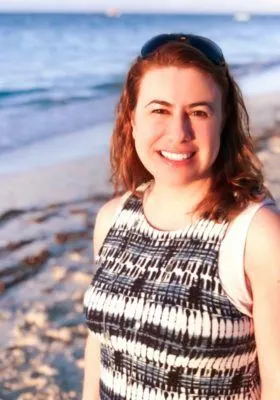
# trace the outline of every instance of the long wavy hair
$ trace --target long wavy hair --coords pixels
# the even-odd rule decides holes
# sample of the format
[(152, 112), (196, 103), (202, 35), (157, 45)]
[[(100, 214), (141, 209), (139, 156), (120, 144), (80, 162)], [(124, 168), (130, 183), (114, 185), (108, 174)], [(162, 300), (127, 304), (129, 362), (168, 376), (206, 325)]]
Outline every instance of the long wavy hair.
[(258, 202), (267, 196), (272, 198), (271, 194), (265, 186), (261, 163), (254, 151), (254, 145), (250, 133), (249, 118), (240, 89), (229, 71), (228, 65), (222, 66), (216, 66), (203, 54), (191, 46), (178, 42), (171, 42), (164, 45), (144, 59), (139, 56), (132, 64), (128, 72), (116, 110), (116, 119), (110, 146), (111, 182), (114, 187), (114, 195), (119, 195), (128, 190), (139, 197), (143, 194), (136, 190), (138, 186), (153, 179), (152, 175), (144, 166), (137, 155), (132, 134), (132, 114), (136, 107), (141, 81), (146, 72), (152, 69), (173, 66), (181, 68), (195, 67), (211, 76), (221, 89), (223, 102), (224, 125), (221, 135), (221, 141), (218, 155), (212, 167), (212, 178), (211, 185), (206, 197), (197, 205), (195, 212), (201, 217), (208, 218), (218, 221), (222, 219), (230, 220), (247, 206), (250, 201)]

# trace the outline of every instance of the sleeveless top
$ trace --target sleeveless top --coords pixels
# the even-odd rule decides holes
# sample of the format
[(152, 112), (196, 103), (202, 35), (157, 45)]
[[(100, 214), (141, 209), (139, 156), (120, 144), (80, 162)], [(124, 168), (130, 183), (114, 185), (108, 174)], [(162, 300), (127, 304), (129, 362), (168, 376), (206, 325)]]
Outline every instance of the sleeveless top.
[(230, 300), (222, 285), (218, 269), (219, 252), (228, 227), (228, 222), (217, 223), (206, 219), (200, 219), (179, 230), (173, 231), (161, 231), (151, 227), (144, 214), (142, 200), (130, 193), (109, 231), (100, 249), (96, 260), (98, 268), (84, 296), (84, 311), (88, 328), (99, 338), (101, 343), (100, 400), (124, 399), (225, 400), (260, 400), (260, 379), (252, 318), (240, 311)]

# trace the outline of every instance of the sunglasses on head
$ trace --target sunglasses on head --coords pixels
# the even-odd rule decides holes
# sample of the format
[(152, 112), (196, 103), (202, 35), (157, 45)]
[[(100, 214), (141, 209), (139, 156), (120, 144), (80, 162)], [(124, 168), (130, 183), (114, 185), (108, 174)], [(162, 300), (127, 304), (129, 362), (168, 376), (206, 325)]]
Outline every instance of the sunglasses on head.
[(225, 66), (225, 61), (222, 50), (216, 43), (209, 39), (204, 37), (192, 34), (173, 34), (161, 34), (154, 37), (147, 41), (144, 45), (141, 50), (141, 57), (145, 58), (155, 51), (160, 47), (172, 41), (183, 42), (193, 47), (201, 52), (214, 64), (218, 66)]

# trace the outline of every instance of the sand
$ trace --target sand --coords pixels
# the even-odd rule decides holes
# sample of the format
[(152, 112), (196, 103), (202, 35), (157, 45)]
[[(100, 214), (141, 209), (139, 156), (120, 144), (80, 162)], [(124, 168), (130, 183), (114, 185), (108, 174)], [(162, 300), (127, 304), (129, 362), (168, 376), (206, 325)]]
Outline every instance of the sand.
[(4, 155), (0, 156), (0, 215), (10, 209), (28, 209), (32, 207), (41, 207), (49, 204), (74, 200), (88, 197), (96, 193), (101, 194), (110, 192), (109, 175), (109, 157), (108, 146), (109, 138), (113, 124), (107, 123), (79, 132), (74, 132), (70, 134), (37, 143)]

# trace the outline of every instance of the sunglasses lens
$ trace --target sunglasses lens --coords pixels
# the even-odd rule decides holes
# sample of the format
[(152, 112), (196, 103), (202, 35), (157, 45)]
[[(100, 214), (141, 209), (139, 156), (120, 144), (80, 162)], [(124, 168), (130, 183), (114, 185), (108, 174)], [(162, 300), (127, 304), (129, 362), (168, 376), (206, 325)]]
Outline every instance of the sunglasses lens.
[(149, 40), (145, 43), (141, 50), (141, 55), (144, 59), (146, 57), (163, 45), (174, 39), (173, 37), (174, 35), (165, 34), (161, 34), (161, 35), (156, 36)]
[(211, 60), (214, 64), (219, 65), (224, 65), (225, 63), (223, 53), (221, 49), (216, 43), (211, 40), (203, 37), (192, 35), (189, 40), (190, 45), (201, 51), (207, 58)]
[(218, 45), (214, 42), (207, 38), (195, 35), (189, 34), (162, 34), (154, 37), (144, 44), (141, 50), (141, 56), (144, 58), (148, 56), (160, 47), (172, 41), (177, 41), (186, 42), (186, 43), (202, 52), (206, 57), (216, 65), (224, 65), (225, 63), (224, 57), (222, 51)]

